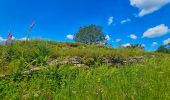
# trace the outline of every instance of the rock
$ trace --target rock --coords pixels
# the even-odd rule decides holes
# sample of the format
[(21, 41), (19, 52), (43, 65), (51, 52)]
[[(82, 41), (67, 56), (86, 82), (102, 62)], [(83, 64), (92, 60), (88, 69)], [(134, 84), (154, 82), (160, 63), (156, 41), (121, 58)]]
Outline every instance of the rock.
[(123, 61), (124, 66), (125, 65), (129, 63), (127, 61)]
[(84, 68), (89, 69), (89, 66), (88, 66), (84, 64), (74, 64), (75, 67), (80, 68)]
[(49, 61), (49, 65), (57, 65), (59, 61), (58, 59), (54, 59)]
[(58, 64), (60, 65), (69, 64), (69, 61), (66, 59), (62, 60), (64, 61), (59, 61)]
[(43, 68), (36, 67), (35, 68), (31, 68), (30, 71), (31, 72), (33, 72), (41, 70)]
[(138, 62), (140, 62), (146, 58), (143, 56), (136, 56), (131, 58)]
[(77, 64), (74, 66), (81, 67), (82, 67), (82, 64)]
[(43, 68), (36, 67), (32, 67), (31, 69), (23, 72), (23, 74), (29, 74), (42, 70)]
[(80, 64), (81, 62), (81, 58), (76, 56), (74, 57), (69, 58), (69, 62), (72, 64)]
[(112, 63), (112, 59), (105, 57), (104, 56), (101, 60), (103, 60), (100, 62), (105, 63)]
[(133, 57), (133, 59), (144, 59), (146, 57), (142, 56), (137, 56)]

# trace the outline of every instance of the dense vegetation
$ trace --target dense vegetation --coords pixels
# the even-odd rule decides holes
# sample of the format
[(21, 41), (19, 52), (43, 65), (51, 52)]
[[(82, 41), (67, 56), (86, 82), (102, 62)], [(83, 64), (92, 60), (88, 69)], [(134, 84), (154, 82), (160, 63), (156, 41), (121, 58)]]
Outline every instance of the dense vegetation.
[[(86, 100), (88, 99), (93, 100), (97, 99), (112, 100), (132, 99), (133, 100), (170, 100), (170, 94), (170, 55), (166, 54), (150, 52), (146, 52), (140, 49), (125, 48), (121, 49), (117, 49), (109, 48), (104, 46), (96, 45), (88, 45), (76, 43), (59, 43), (48, 41), (41, 41), (35, 40), (26, 42), (16, 41), (12, 46), (0, 46), (0, 98), (5, 100), (12, 99), (45, 99), (49, 100), (52, 99), (61, 100), (65, 99), (78, 100)], [(50, 63), (58, 59), (65, 59), (71, 57), (79, 57), (80, 62), (85, 65), (79, 67), (74, 64), (67, 63), (59, 64), (61, 62), (54, 63)], [(130, 60), (134, 57), (143, 57), (142, 61), (134, 61), (130, 63), (125, 64), (119, 62), (127, 59)], [(102, 63), (101, 58), (108, 58), (105, 60), (110, 60), (111, 57), (114, 63), (110, 66), (107, 62)]]
[(75, 34), (74, 40), (77, 42), (88, 44), (101, 44), (99, 43), (105, 44), (106, 42), (106, 35), (104, 34), (101, 26), (91, 25), (88, 26), (80, 27), (79, 31)]
[(157, 52), (168, 53), (170, 54), (170, 43), (166, 45), (161, 45), (157, 50)]

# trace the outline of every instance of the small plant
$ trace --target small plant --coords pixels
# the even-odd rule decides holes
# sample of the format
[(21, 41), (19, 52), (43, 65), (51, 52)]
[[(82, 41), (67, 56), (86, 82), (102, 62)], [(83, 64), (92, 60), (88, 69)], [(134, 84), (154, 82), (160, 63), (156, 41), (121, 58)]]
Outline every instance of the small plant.
[(11, 61), (14, 54), (14, 49), (11, 45), (10, 47), (6, 47), (3, 54), (3, 59), (8, 62), (9, 61)]
[(84, 64), (88, 66), (91, 66), (95, 64), (95, 62), (94, 58), (88, 58), (84, 60)]
[(34, 59), (33, 63), (36, 64), (43, 66), (48, 64), (47, 63), (49, 56), (49, 49), (47, 48), (47, 44), (39, 44), (38, 46), (38, 50), (34, 52)]
[(49, 52), (49, 48), (48, 50), (47, 44), (39, 44), (38, 47), (38, 52), (39, 56), (44, 56), (42, 57), (48, 56)]

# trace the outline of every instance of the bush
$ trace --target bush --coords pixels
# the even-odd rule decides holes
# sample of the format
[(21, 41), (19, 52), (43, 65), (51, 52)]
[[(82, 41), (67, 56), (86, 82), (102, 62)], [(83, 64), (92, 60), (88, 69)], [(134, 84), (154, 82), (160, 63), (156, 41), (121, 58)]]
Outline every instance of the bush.
[(95, 62), (94, 58), (87, 58), (83, 61), (85, 65), (90, 66), (91, 66), (95, 64)]
[(158, 52), (165, 53), (169, 53), (170, 55), (170, 44), (168, 45), (163, 45), (159, 47), (156, 51)]

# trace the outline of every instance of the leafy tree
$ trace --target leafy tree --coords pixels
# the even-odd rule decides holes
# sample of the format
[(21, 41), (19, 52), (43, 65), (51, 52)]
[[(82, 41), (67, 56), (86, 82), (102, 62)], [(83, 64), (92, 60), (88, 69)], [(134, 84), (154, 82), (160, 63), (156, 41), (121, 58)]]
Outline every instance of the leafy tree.
[(74, 38), (75, 41), (78, 42), (88, 44), (104, 44), (106, 41), (106, 37), (104, 33), (102, 32), (102, 28), (103, 27), (94, 25), (90, 25), (88, 26), (80, 27), (79, 31), (77, 32)]
[(170, 43), (166, 45), (162, 45), (155, 51), (165, 53), (170, 53)]

